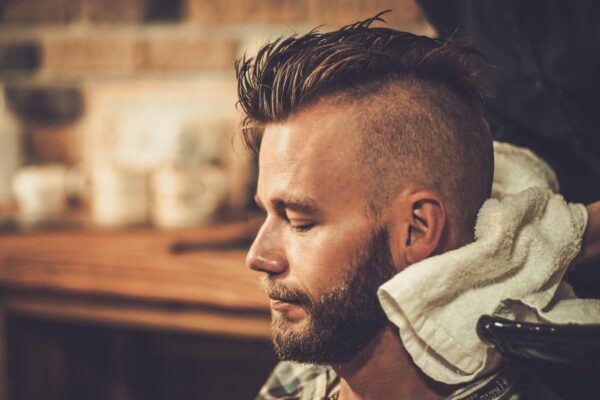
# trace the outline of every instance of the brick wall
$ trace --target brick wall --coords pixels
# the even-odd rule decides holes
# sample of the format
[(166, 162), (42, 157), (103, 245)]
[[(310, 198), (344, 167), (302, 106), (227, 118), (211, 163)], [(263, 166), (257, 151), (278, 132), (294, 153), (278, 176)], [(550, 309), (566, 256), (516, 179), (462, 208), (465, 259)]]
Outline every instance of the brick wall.
[[(296, 32), (303, 32), (320, 25), (327, 29), (368, 17), (388, 8), (393, 11), (386, 18), (391, 26), (424, 34), (432, 33), (413, 0), (168, 0), (3, 0), (0, 4), (0, 76), (9, 106), (22, 121), (26, 159), (31, 163), (91, 163), (96, 157), (106, 157), (117, 151), (114, 136), (127, 129), (129, 135), (177, 136), (186, 126), (219, 126), (223, 141), (229, 143), (237, 128), (238, 115), (234, 107), (235, 100), (234, 61), (245, 51), (251, 52), (267, 39)], [(247, 158), (225, 149), (225, 164), (230, 165), (233, 189), (239, 195), (232, 202), (238, 205), (244, 203), (243, 186), (249, 179)], [(164, 161), (176, 156), (163, 149), (155, 158)], [(197, 130), (201, 136), (212, 127)]]

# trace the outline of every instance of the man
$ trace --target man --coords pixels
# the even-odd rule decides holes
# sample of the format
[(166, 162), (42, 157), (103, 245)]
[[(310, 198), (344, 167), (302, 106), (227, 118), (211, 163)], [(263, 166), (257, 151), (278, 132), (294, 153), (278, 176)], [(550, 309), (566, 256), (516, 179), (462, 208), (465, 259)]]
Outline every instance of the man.
[(266, 273), (261, 282), (271, 301), (274, 348), (282, 360), (259, 395), (259, 399), (380, 399), (499, 398), (513, 398), (539, 388), (511, 382), (516, 373), (498, 374), (463, 388), (436, 383), (419, 371), (403, 347), (396, 328), (389, 323), (377, 300), (376, 288), (409, 265), (471, 242), (478, 209), (490, 195), (493, 173), (493, 152), (489, 129), (484, 117), (471, 48), (463, 45), (370, 26), (377, 17), (328, 33), (311, 32), (307, 35), (280, 40), (262, 47), (254, 58), (240, 60), (236, 66), (241, 109), (246, 115), (243, 128), (247, 144), (260, 151), (256, 201), (266, 212), (266, 219), (247, 256), (248, 267)]

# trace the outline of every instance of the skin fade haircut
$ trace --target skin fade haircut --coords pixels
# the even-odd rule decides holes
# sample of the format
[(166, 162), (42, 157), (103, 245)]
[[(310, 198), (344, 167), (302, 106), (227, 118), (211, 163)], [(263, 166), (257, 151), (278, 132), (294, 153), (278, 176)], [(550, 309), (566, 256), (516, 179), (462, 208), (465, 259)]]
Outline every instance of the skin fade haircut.
[(464, 244), (472, 241), (477, 212), (484, 201), (490, 196), (493, 173), (493, 152), (490, 131), (483, 114), (483, 103), (480, 84), (483, 58), (473, 47), (451, 39), (441, 40), (371, 25), (375, 22), (384, 22), (380, 14), (332, 32), (323, 33), (314, 30), (304, 35), (278, 39), (262, 47), (254, 57), (244, 57), (236, 62), (239, 105), (245, 115), (242, 124), (242, 133), (249, 148), (258, 151), (263, 130), (267, 124), (283, 122), (291, 115), (321, 103), (348, 108), (349, 140), (357, 140), (357, 159), (362, 165), (367, 214), (377, 220), (380, 210), (409, 182), (415, 182), (440, 193), (446, 202), (448, 228), (455, 232)]

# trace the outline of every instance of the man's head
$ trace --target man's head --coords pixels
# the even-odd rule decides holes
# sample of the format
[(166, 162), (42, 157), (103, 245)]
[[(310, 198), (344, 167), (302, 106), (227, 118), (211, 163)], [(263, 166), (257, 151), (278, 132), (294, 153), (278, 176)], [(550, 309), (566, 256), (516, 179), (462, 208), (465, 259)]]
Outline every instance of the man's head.
[(256, 56), (237, 63), (240, 104), (246, 115), (243, 128), (248, 145), (258, 148), (260, 142), (257, 200), (268, 215), (249, 253), (248, 265), (267, 274), (263, 283), (272, 300), (274, 341), (279, 354), (284, 358), (310, 362), (339, 363), (350, 360), (382, 327), (386, 321), (376, 299), (377, 287), (408, 265), (471, 241), (478, 208), (490, 194), (493, 168), (493, 157), (489, 129), (483, 117), (481, 98), (476, 85), (470, 47), (383, 28), (371, 28), (372, 19), (329, 33), (312, 32), (307, 35), (280, 40), (262, 47)]

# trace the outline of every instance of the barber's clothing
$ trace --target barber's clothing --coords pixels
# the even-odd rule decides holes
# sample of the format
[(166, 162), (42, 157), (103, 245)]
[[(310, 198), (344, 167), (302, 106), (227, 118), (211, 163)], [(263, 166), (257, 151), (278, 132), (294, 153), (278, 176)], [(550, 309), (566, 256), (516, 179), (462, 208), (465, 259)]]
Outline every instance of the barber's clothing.
[[(289, 362), (282, 362), (277, 365), (255, 400), (336, 400), (339, 393), (340, 378), (331, 367), (314, 366)], [(450, 400), (560, 400), (557, 396), (548, 389), (525, 368), (509, 364), (500, 369), (492, 375), (476, 381), (457, 391), (446, 399)]]
[[(491, 79), (487, 80), (490, 97), (486, 96), (486, 114), (494, 139), (529, 148), (551, 165), (558, 177), (562, 194), (567, 201), (588, 204), (600, 198), (600, 115), (598, 111), (600, 84), (600, 0), (565, 1), (561, 0), (456, 0), (450, 1), (418, 0), (422, 10), (442, 38), (453, 36), (475, 43), (494, 67)], [(567, 277), (580, 298), (600, 298), (600, 261), (581, 265)]]

